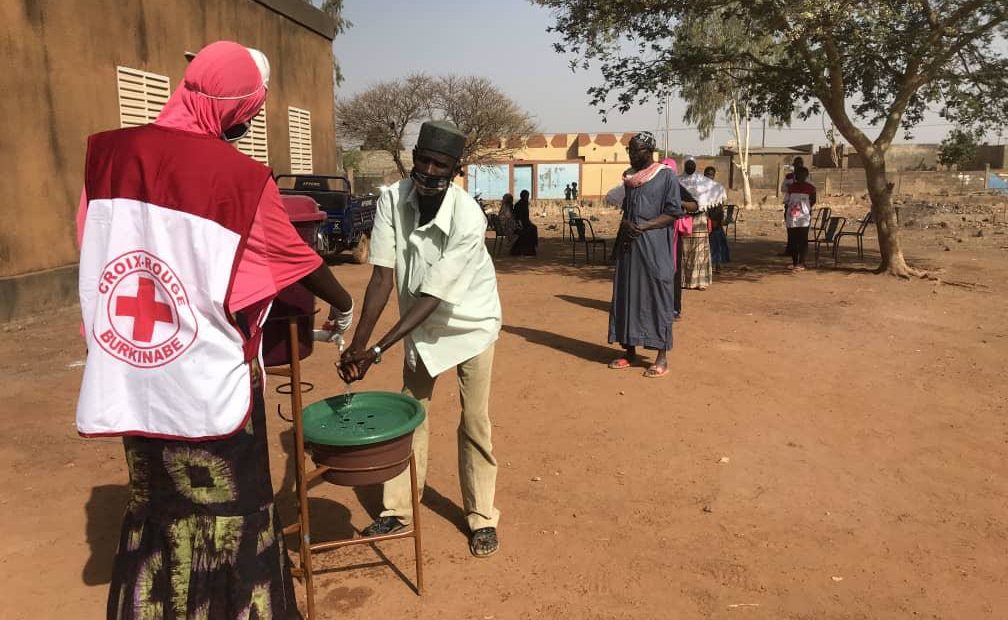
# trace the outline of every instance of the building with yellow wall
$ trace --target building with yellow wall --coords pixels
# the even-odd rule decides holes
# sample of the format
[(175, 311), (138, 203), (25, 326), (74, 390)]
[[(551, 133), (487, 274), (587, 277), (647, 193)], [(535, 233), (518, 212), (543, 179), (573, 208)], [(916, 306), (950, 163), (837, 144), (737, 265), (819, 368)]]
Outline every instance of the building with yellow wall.
[(506, 160), (469, 166), (465, 170), (464, 185), (471, 194), (479, 194), (486, 199), (497, 200), (506, 192), (517, 196), (524, 189), (529, 190), (533, 199), (564, 199), (567, 185), (577, 183), (579, 198), (598, 199), (619, 183), (629, 164), (626, 148), (634, 133), (616, 133), (578, 134), (559, 133), (555, 134), (534, 134)]

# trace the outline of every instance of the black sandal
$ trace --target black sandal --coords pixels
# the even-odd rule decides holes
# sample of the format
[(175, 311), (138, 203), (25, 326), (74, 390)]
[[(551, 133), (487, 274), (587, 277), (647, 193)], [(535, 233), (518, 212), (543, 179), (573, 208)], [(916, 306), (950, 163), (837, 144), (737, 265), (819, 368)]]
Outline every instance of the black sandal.
[(499, 545), (496, 528), (492, 527), (484, 527), (471, 532), (469, 540), (469, 546), (471, 554), (478, 558), (485, 558), (490, 556), (498, 551)]

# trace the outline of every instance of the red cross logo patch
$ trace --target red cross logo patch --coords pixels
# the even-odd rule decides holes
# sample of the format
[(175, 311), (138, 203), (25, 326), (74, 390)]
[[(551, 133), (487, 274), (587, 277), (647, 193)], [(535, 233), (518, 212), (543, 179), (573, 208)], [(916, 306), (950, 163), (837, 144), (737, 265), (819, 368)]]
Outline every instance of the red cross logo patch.
[(184, 284), (173, 269), (158, 257), (148, 252), (137, 250), (112, 259), (103, 269), (98, 281), (99, 297), (106, 311), (95, 326), (95, 336), (102, 349), (126, 363), (139, 368), (154, 368), (164, 366), (180, 356), (195, 340), (198, 329)]

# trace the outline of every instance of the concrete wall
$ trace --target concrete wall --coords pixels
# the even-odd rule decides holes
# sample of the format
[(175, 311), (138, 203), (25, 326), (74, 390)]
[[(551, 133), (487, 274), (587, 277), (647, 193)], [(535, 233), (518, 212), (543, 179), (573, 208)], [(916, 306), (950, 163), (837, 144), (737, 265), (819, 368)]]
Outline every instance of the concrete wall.
[[(4, 120), (0, 135), (0, 169), (5, 172), (0, 214), (0, 321), (55, 304), (53, 291), (64, 291), (77, 263), (74, 217), (82, 185), (86, 138), (89, 134), (119, 127), (116, 65), (167, 75), (175, 86), (181, 80), (186, 64), (183, 51), (196, 51), (213, 40), (230, 39), (265, 51), (272, 65), (267, 117), (270, 164), (278, 173), (289, 169), (288, 105), (311, 111), (314, 168), (318, 173), (338, 170), (333, 109), (333, 64), (330, 39), (304, 25), (310, 21), (324, 26), (328, 19), (299, 0), (175, 0), (169, 3), (150, 0), (8, 0), (0, 4), (0, 21), (5, 25), (4, 49), (5, 69), (0, 75), (0, 113)], [(288, 5), (301, 23), (282, 14)], [(11, 279), (30, 275), (23, 283)]]
[[(938, 154), (939, 144), (894, 144), (889, 147), (886, 157), (886, 172), (909, 171), (936, 170), (938, 165)], [(863, 168), (864, 166), (860, 156), (852, 148), (847, 156), (848, 168)]]
[(989, 165), (993, 169), (1004, 169), (1008, 168), (1008, 146), (1004, 145), (980, 145), (977, 149), (972, 168), (977, 169), (983, 169), (985, 165)]

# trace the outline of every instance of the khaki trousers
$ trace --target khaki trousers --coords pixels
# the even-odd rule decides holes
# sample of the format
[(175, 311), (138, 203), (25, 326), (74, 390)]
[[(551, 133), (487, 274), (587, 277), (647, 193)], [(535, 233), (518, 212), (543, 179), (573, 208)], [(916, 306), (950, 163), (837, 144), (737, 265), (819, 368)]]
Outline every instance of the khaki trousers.
[[(497, 463), (492, 451), (489, 400), (494, 347), (493, 343), (487, 350), (457, 366), (458, 383), (462, 410), (460, 423), (457, 428), (459, 473), (464, 512), (471, 531), (485, 527), (497, 527), (500, 513), (494, 505)], [(427, 470), (430, 411), (429, 407), (436, 377), (431, 377), (418, 356), (415, 371), (404, 365), (404, 392), (421, 402), (427, 414), (422, 424), (415, 429), (412, 445), (416, 461), (418, 484), (422, 496)], [(410, 477), (408, 469), (383, 485), (383, 516), (395, 516), (406, 525), (412, 520)]]

